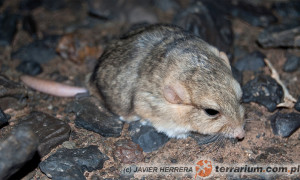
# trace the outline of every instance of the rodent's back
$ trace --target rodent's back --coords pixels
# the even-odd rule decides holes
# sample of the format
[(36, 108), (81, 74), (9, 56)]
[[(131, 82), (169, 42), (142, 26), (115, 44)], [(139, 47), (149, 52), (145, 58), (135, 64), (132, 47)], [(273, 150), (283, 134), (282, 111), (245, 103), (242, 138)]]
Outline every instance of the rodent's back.
[(240, 86), (232, 76), (230, 65), (226, 55), (221, 53), (215, 48), (211, 46), (196, 36), (192, 35), (178, 27), (163, 25), (155, 25), (140, 29), (131, 32), (110, 44), (100, 58), (93, 74), (90, 82), (95, 85), (97, 90), (104, 100), (106, 107), (126, 120), (132, 120), (133, 115), (145, 119), (149, 119), (152, 124), (157, 130), (165, 133), (170, 137), (186, 137), (187, 132), (194, 131), (204, 134), (224, 133), (228, 136), (233, 137), (242, 138), (244, 135), (243, 125), (244, 127), (244, 110), (240, 103), (241, 94), (242, 94)]
[[(168, 62), (163, 58), (167, 52), (171, 50), (173, 45), (174, 47), (179, 39), (196, 38), (178, 27), (170, 25), (154, 25), (146, 28), (141, 28), (130, 32), (126, 35), (108, 45), (102, 56), (100, 58), (91, 77), (91, 83), (95, 85), (109, 109), (115, 112), (126, 114), (132, 110), (134, 103), (134, 98), (136, 90), (141, 83), (146, 86), (150, 82), (144, 82), (153, 80), (153, 84), (149, 85), (151, 89), (158, 88), (161, 80), (163, 79), (164, 73), (169, 71)], [(152, 71), (156, 71), (161, 70), (165, 72), (160, 72), (160, 77), (155, 78)]]

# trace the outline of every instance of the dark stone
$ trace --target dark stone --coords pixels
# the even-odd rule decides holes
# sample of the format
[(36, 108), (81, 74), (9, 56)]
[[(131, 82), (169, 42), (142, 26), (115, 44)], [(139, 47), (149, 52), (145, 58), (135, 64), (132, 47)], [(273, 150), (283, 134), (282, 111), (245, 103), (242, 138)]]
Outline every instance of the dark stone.
[(106, 1), (106, 3), (104, 3), (104, 1), (87, 0), (89, 10), (89, 14), (96, 17), (104, 19), (112, 19), (116, 13), (116, 11), (115, 13), (111, 7), (115, 7), (113, 6), (120, 0), (116, 0)]
[(164, 133), (160, 133), (156, 131), (154, 127), (147, 125), (142, 125), (139, 121), (135, 121), (135, 122), (130, 123), (129, 129), (132, 140), (134, 142), (140, 145), (144, 152), (151, 152), (156, 150), (163, 146), (165, 143), (169, 141), (169, 138)]
[[(97, 17), (101, 19), (109, 20), (119, 18), (128, 8), (129, 5), (130, 7), (133, 1), (112, 0), (111, 0), (87, 0), (88, 4), (89, 12), (90, 15)], [(135, 5), (136, 3), (138, 3), (136, 0)], [(131, 11), (133, 10), (132, 8)]]
[(297, 17), (299, 21), (300, 15), (300, 1), (296, 0), (288, 0), (290, 1), (282, 2), (278, 1), (273, 3), (272, 8), (278, 15), (285, 19), (288, 19), (295, 18), (295, 21)]
[(267, 27), (272, 24), (277, 22), (278, 20), (270, 10), (262, 6), (255, 6), (249, 3), (246, 2), (248, 1), (237, 1), (238, 3), (233, 9), (231, 12), (231, 15), (235, 17), (239, 18), (245, 21), (254, 26)]
[(300, 97), (299, 95), (297, 102), (295, 104), (294, 108), (298, 111), (300, 112)]
[(40, 63), (44, 63), (56, 57), (56, 48), (59, 38), (59, 36), (49, 36), (41, 40), (37, 40), (29, 44), (22, 47), (12, 54), (12, 59), (19, 59), (23, 61), (32, 61)]
[(8, 124), (8, 120), (9, 120), (8, 116), (3, 112), (1, 108), (0, 109), (0, 128), (6, 124)]
[(274, 154), (281, 155), (287, 154), (288, 153), (284, 150), (280, 148), (276, 147), (277, 148), (273, 147), (269, 147), (265, 149), (266, 152), (270, 154)]
[(19, 125), (20, 126), (22, 126), (27, 125), (31, 127), (38, 138), (40, 143), (38, 150), (40, 154), (42, 157), (46, 155), (54, 148), (58, 145), (61, 144), (69, 139), (69, 137), (71, 129), (69, 125), (68, 124), (45, 113), (36, 111), (33, 111), (27, 116), (22, 119)]
[(246, 1), (240, 1), (220, 0), (216, 1), (206, 0), (200, 0), (210, 9), (212, 9), (212, 13), (221, 13), (228, 16), (229, 15), (243, 20), (254, 26), (258, 26), (265, 27), (269, 26), (269, 25), (278, 21), (276, 17), (270, 10), (262, 6), (258, 6), (254, 5), (251, 4)]
[(84, 148), (74, 149), (64, 149), (66, 148), (58, 149), (55, 153), (45, 160), (41, 162), (39, 166), (42, 172), (46, 174), (50, 178), (54, 180), (68, 180), (72, 179), (77, 180), (85, 180), (84, 171), (88, 171), (90, 172), (94, 170), (98, 170), (103, 168), (104, 162), (109, 159), (106, 155), (99, 151), (97, 146), (92, 145)]
[(286, 72), (293, 72), (297, 70), (299, 68), (300, 64), (300, 57), (299, 57), (292, 55), (288, 55), (287, 59), (283, 67), (283, 70)]
[(42, 5), (42, 1), (44, 0), (21, 0), (20, 3), (20, 8), (19, 6), (20, 10), (22, 10), (29, 11), (41, 6)]
[(66, 3), (68, 3), (64, 0), (43, 0), (43, 4), (42, 2), (43, 7), (46, 7), (44, 8), (50, 11), (54, 11), (58, 10), (63, 9), (67, 6)]
[(175, 0), (176, 1), (172, 0), (163, 0), (165, 1), (157, 0), (152, 0), (152, 2), (154, 5), (154, 6), (159, 8), (164, 11), (171, 11), (180, 9), (180, 7), (177, 1)]
[(10, 45), (17, 31), (17, 22), (19, 18), (20, 17), (16, 14), (13, 14), (7, 11), (1, 14), (0, 15), (0, 46), (6, 46)]
[(255, 51), (251, 53), (237, 60), (237, 61), (234, 65), (234, 67), (240, 71), (250, 70), (251, 71), (259, 71), (259, 69), (265, 66), (264, 59), (266, 56), (260, 52), (259, 51)]
[(24, 109), (27, 105), (27, 98), (23, 98), (17, 99), (13, 97), (1, 97), (0, 100), (0, 108), (4, 110), (9, 109), (20, 110)]
[(37, 149), (38, 145), (38, 140), (36, 136), (28, 126), (20, 126), (13, 130), (12, 134), (6, 139), (2, 142), (0, 144), (0, 179), (6, 179), (12, 175), (20, 169), (27, 161), (31, 160), (35, 153)]
[(259, 155), (255, 158), (255, 162), (261, 162), (261, 160), (265, 160), (268, 159), (268, 154), (264, 153), (263, 153)]
[(91, 16), (96, 17), (100, 19), (107, 20), (117, 19), (123, 21), (125, 20), (128, 24), (135, 23), (147, 22), (150, 23), (155, 23), (157, 22), (157, 18), (155, 13), (151, 11), (151, 7), (153, 7), (153, 1), (151, 0), (137, 1), (139, 0), (129, 0), (125, 1), (121, 0), (90, 0), (86, 1), (88, 2), (89, 13)]
[(281, 86), (272, 78), (269, 76), (264, 75), (260, 75), (256, 77), (254, 78), (256, 79), (251, 80), (245, 84), (242, 88), (243, 92), (243, 96), (242, 98), (243, 102), (247, 103), (251, 102), (255, 102), (264, 106), (271, 112), (275, 111), (277, 104), (279, 104), (280, 103), (283, 96), (283, 90)]
[(231, 68), (233, 76), (240, 84), (242, 84), (243, 76), (242, 72), (238, 70), (233, 66)]
[(27, 94), (27, 92), (24, 87), (19, 84), (14, 82), (10, 80), (6, 77), (0, 74), (0, 97), (13, 97), (19, 99), (20, 99), (26, 96)]
[[(120, 137), (124, 122), (120, 121), (118, 116), (114, 115), (109, 112), (105, 110), (104, 106), (102, 105), (96, 104), (100, 102), (94, 98), (88, 97), (90, 98), (83, 98), (73, 102), (69, 105), (68, 110), (76, 113), (76, 117), (75, 122), (76, 126), (81, 127), (86, 129), (97, 133), (105, 137)], [(101, 109), (100, 111), (99, 107), (100, 105)]]
[(281, 113), (277, 113), (270, 117), (271, 122), (271, 126), (275, 135), (279, 135), (283, 137), (288, 137), (300, 127), (300, 114), (298, 113), (284, 113), (286, 114)]
[(261, 46), (265, 48), (276, 47), (291, 47), (295, 48), (296, 47), (300, 47), (300, 39), (298, 38), (300, 33), (300, 26), (299, 21), (294, 22), (294, 21), (290, 22), (287, 22), (284, 24), (277, 25), (271, 26), (267, 28), (259, 34), (258, 38), (258, 42)]
[[(201, 0), (201, 1), (207, 8), (211, 10), (212, 13), (217, 12), (224, 14), (225, 16), (229, 16), (235, 7), (232, 3), (231, 1), (225, 0), (214, 1), (208, 0)], [(199, 0), (194, 0), (194, 2), (196, 2)]]
[(32, 61), (23, 61), (17, 66), (16, 70), (25, 74), (34, 76), (39, 74), (43, 72), (42, 68), (39, 63)]
[(177, 163), (178, 162), (177, 159), (173, 159), (172, 157), (171, 162), (172, 163)]
[(10, 68), (7, 64), (3, 63), (2, 62), (0, 69), (0, 73), (4, 73), (9, 70), (10, 70)]
[(246, 47), (242, 47), (238, 45), (235, 45), (234, 48), (234, 56), (236, 59), (240, 59), (240, 58), (244, 57), (250, 53), (244, 48)]
[(225, 52), (231, 59), (232, 55), (233, 35), (231, 22), (228, 20), (224, 14), (220, 12), (215, 10), (214, 4), (208, 4), (211, 5), (207, 7), (198, 0), (195, 4), (191, 4), (188, 8), (176, 15), (173, 21), (173, 23), (198, 36), (210, 44), (214, 45), (220, 50)]
[(37, 26), (35, 21), (32, 15), (31, 14), (27, 14), (29, 15), (25, 15), (23, 18), (22, 23), (23, 30), (24, 30), (29, 33), (32, 37), (36, 38), (37, 36)]

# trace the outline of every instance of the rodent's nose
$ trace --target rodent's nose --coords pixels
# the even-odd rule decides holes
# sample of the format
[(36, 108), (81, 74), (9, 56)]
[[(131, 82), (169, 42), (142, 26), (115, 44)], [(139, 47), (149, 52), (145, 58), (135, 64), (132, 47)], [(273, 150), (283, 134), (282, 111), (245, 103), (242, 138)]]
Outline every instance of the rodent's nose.
[(234, 131), (234, 132), (233, 136), (238, 139), (243, 139), (245, 136), (245, 130), (242, 128), (236, 128)]

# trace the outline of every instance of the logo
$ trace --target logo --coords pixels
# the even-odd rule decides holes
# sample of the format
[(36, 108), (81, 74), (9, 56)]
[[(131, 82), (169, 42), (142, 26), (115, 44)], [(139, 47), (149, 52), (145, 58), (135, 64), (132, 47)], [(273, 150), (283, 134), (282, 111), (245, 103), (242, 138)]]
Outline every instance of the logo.
[(210, 175), (212, 171), (212, 165), (211, 161), (205, 160), (201, 160), (197, 163), (196, 168), (196, 173), (195, 178), (197, 178), (197, 176), (204, 177), (206, 177)]

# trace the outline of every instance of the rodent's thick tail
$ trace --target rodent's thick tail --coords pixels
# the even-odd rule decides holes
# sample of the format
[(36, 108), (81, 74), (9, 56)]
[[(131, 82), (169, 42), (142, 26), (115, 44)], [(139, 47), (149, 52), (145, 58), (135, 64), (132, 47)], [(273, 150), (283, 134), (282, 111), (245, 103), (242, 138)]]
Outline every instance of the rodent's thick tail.
[(87, 93), (88, 91), (86, 88), (71, 86), (60, 83), (53, 81), (43, 79), (26, 75), (22, 75), (20, 79), (22, 80), (24, 84), (31, 88), (44, 93), (56, 96), (63, 97), (73, 97), (77, 94), (82, 93)]

